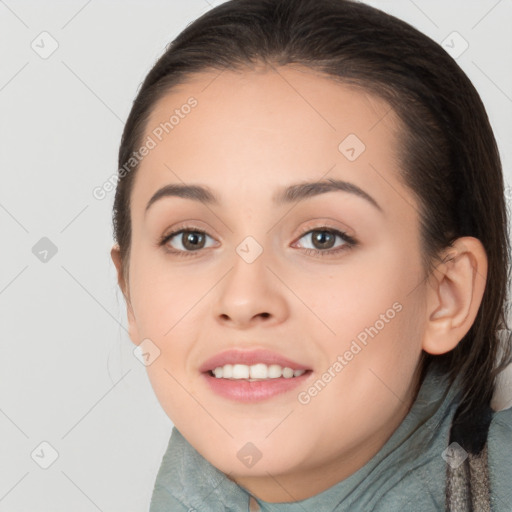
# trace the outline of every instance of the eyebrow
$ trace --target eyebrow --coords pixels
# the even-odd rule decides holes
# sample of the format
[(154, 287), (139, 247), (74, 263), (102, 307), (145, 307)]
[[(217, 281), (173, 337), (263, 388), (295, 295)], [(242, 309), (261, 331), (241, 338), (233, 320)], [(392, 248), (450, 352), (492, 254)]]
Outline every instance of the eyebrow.
[[(341, 180), (333, 179), (329, 179), (315, 182), (304, 182), (291, 185), (277, 192), (273, 197), (273, 202), (277, 205), (281, 205), (303, 200), (317, 196), (328, 192), (337, 191), (341, 191), (353, 194), (364, 199), (381, 212), (383, 212), (382, 208), (373, 197), (355, 184)], [(156, 191), (146, 205), (145, 213), (157, 201), (163, 198), (170, 197), (176, 197), (185, 198), (213, 205), (219, 205), (220, 201), (217, 195), (208, 187), (199, 185), (173, 184), (169, 184)]]

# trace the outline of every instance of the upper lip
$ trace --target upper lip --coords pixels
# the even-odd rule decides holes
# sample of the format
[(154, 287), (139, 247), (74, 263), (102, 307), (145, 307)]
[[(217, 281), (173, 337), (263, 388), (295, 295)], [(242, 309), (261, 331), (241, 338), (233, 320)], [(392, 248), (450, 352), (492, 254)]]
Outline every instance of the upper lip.
[(205, 361), (198, 369), (202, 372), (207, 372), (216, 368), (221, 367), (227, 364), (238, 364), (251, 365), (259, 363), (263, 363), (268, 365), (275, 364), (293, 369), (306, 370), (310, 368), (270, 350), (260, 349), (251, 350), (231, 349), (217, 354)]

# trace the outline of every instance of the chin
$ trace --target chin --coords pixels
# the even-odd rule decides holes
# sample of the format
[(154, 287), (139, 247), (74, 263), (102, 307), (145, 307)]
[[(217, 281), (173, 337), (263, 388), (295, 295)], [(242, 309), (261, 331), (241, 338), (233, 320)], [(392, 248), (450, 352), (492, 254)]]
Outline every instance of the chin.
[(240, 477), (268, 477), (268, 474), (276, 475), (292, 471), (305, 462), (306, 456), (298, 453), (294, 443), (287, 443), (282, 450), (278, 444), (273, 443), (268, 440), (264, 442), (239, 441), (235, 439), (230, 439), (223, 443), (214, 444), (207, 442), (195, 449), (206, 459), (219, 470), (233, 478)]

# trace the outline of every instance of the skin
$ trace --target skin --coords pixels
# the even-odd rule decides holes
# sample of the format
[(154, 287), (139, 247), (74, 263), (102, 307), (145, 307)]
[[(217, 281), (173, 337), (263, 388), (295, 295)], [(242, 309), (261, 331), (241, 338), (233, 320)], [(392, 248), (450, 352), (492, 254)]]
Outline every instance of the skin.
[[(418, 203), (413, 194), (400, 181), (395, 150), (401, 127), (389, 106), (379, 98), (333, 81), (304, 67), (284, 67), (195, 74), (188, 82), (168, 93), (155, 107), (147, 125), (146, 136), (193, 95), (199, 104), (144, 158), (137, 173), (131, 199), (132, 243), (126, 280), (117, 245), (111, 253), (128, 306), (130, 337), (136, 345), (147, 337), (160, 349), (160, 356), (146, 368), (155, 393), (171, 421), (202, 456), (258, 498), (271, 502), (295, 501), (311, 497), (353, 474), (375, 455), (406, 416), (416, 396), (421, 350), (437, 355), (453, 349), (469, 329), (477, 313), (485, 287), (487, 259), (480, 241), (470, 237), (461, 238), (441, 256), (434, 273), (426, 276), (420, 262)], [(206, 386), (198, 369), (204, 361), (222, 350), (233, 348), (269, 348), (314, 369), (307, 382), (298, 389), (258, 403), (242, 404), (216, 395)], [(382, 212), (363, 198), (345, 191), (333, 191), (281, 207), (272, 204), (273, 193), (287, 185), (336, 177), (357, 185), (376, 200)], [(298, 402), (298, 393), (309, 388), (348, 349), (357, 335), (373, 324), (398, 301), (402, 308), (307, 405)], [(173, 183), (208, 185), (222, 199), (219, 207), (177, 197), (160, 199), (144, 214), (147, 202), (159, 187)], [(190, 258), (171, 254), (158, 245), (159, 238), (184, 224), (207, 231), (208, 237)], [(341, 247), (345, 242), (338, 237), (325, 249), (314, 240), (312, 230), (324, 231), (327, 226), (352, 234), (359, 244), (334, 255), (306, 254), (306, 248), (324, 251)], [(337, 147), (352, 132), (367, 148), (351, 163)], [(260, 256), (249, 265), (235, 249), (249, 235), (264, 249)], [(250, 469), (236, 457), (239, 450), (250, 441), (263, 455)], [(166, 244), (172, 249), (186, 251), (181, 234)]]

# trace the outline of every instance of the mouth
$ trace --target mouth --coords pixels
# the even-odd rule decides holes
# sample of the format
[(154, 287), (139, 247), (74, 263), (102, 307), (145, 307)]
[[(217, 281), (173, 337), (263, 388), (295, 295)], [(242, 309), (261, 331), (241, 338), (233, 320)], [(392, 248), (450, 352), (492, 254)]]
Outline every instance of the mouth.
[(240, 402), (252, 402), (266, 400), (291, 391), (298, 386), (303, 385), (310, 379), (313, 372), (312, 368), (291, 359), (271, 350), (259, 348), (251, 350), (230, 349), (213, 356), (202, 364), (199, 370), (210, 391), (221, 397)]
[(285, 379), (293, 379), (313, 370), (307, 369), (294, 369), (290, 367), (273, 364), (268, 365), (264, 363), (257, 363), (252, 365), (238, 364), (226, 364), (207, 371), (210, 376), (218, 379), (243, 380), (250, 382), (284, 378)]
[[(201, 373), (210, 391), (223, 398), (232, 401), (244, 403), (250, 403), (266, 401), (276, 397), (291, 393), (295, 389), (302, 385), (304, 388), (314, 370), (308, 369), (294, 369), (277, 365), (266, 365), (261, 362), (254, 365), (228, 364)], [(292, 400), (297, 400), (296, 396), (292, 395)]]

